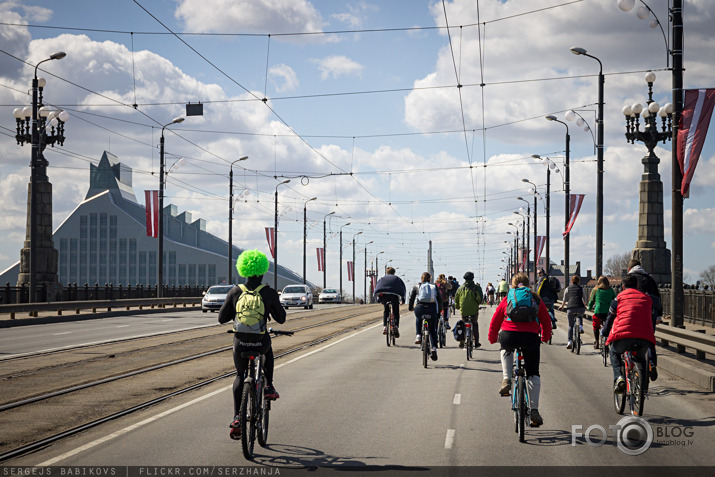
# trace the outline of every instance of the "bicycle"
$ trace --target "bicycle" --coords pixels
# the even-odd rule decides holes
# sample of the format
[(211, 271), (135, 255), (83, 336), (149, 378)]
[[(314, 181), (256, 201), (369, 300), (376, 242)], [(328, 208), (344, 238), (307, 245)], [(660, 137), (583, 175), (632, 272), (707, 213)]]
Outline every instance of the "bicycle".
[(579, 325), (579, 319), (578, 321), (579, 316), (576, 316), (572, 336), (572, 344), (571, 353), (576, 352), (577, 355), (580, 355), (581, 345), (582, 345), (581, 334), (582, 333), (581, 328), (582, 325)]
[(609, 347), (606, 343), (607, 339), (607, 337), (602, 336), (599, 332), (600, 350), (604, 367), (606, 367), (610, 364), (608, 362), (609, 360)]
[(453, 296), (450, 296), (449, 306), (450, 312), (450, 316), (454, 316), (456, 310), (454, 298)]
[[(395, 344), (396, 337), (395, 336), (394, 308), (394, 304), (392, 301), (388, 301), (387, 304), (389, 308), (389, 315), (388, 319), (386, 323), (386, 343), (388, 347)], [(387, 295), (392, 293), (381, 293), (378, 295), (381, 299), (383, 295)], [(400, 295), (394, 294), (398, 297)]]
[(466, 350), (467, 360), (468, 362), (472, 357), (473, 344), (472, 337), (472, 323), (465, 320), (465, 346)]
[(628, 402), (631, 414), (638, 417), (642, 416), (646, 396), (645, 389), (647, 385), (648, 373), (637, 359), (637, 352), (643, 346), (640, 344), (633, 344), (622, 354), (623, 364), (621, 368), (621, 375), (625, 377), (626, 385), (626, 389), (624, 393), (616, 393), (614, 390), (614, 403), (615, 409), (618, 414), (623, 414), (626, 402)]
[(429, 324), (429, 320), (431, 317), (431, 315), (422, 315), (423, 322), (421, 343), (422, 357), (423, 367), (427, 369), (427, 366), (431, 350), (430, 341)]
[(514, 374), (515, 386), (512, 395), (512, 409), (514, 413), (515, 425), (515, 430), (519, 435), (519, 442), (524, 442), (524, 437), (526, 421), (530, 413), (528, 389), (526, 383), (526, 373), (524, 363), (523, 349), (520, 347), (515, 350), (514, 367), (513, 376)]
[(441, 315), (438, 323), (437, 334), (437, 339), (439, 348), (444, 348), (446, 345), (446, 330), (443, 316)]
[[(264, 367), (265, 355), (257, 351), (242, 351), (240, 357), (249, 359), (249, 364), (244, 376), (241, 403), (239, 413), (241, 424), (241, 439), (243, 455), (247, 459), (252, 459), (256, 437), (261, 447), (266, 447), (269, 426), (270, 400), (264, 398), (264, 391), (267, 384), (263, 369)], [(269, 328), (268, 333), (275, 335), (284, 335), (289, 336), (295, 333), (291, 331), (274, 330)], [(228, 330), (227, 333), (235, 333), (235, 330)]]

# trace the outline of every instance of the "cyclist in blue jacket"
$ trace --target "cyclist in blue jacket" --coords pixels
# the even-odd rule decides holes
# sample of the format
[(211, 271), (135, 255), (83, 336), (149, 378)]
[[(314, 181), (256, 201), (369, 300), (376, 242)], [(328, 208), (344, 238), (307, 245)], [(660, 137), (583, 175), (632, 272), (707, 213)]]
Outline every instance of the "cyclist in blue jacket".
[[(406, 288), (404, 283), (400, 278), (395, 275), (396, 271), (393, 267), (388, 267), (386, 271), (386, 275), (380, 278), (375, 286), (374, 295), (384, 304), (383, 323), (383, 334), (386, 334), (386, 330), (387, 320), (389, 316), (389, 308), (388, 303), (392, 303), (394, 312), (394, 329), (395, 337), (399, 339), (399, 333), (398, 329), (400, 320), (400, 303), (404, 304), (405, 300)], [(385, 294), (380, 298), (381, 292)]]

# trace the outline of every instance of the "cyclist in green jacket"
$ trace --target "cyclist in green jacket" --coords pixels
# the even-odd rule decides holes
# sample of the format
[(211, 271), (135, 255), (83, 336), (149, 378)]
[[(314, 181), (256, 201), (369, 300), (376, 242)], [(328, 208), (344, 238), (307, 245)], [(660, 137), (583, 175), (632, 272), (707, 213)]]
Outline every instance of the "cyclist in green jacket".
[(588, 310), (594, 312), (592, 321), (595, 340), (594, 345), (595, 349), (599, 349), (599, 334), (601, 327), (605, 322), (611, 303), (616, 297), (615, 291), (611, 288), (609, 280), (604, 276), (600, 276), (597, 281), (597, 285), (591, 293), (588, 304)]
[[(482, 302), (483, 298), (483, 294), (480, 286), (474, 283), (474, 275), (470, 270), (464, 274), (465, 283), (458, 288), (455, 297), (455, 306), (460, 312), (464, 321), (472, 324), (474, 347), (477, 348), (481, 346), (479, 339), (478, 320), (479, 306)], [(460, 339), (459, 344), (460, 349), (464, 347), (464, 339)]]
[(497, 290), (499, 300), (503, 299), (507, 294), (509, 290), (509, 285), (505, 279), (503, 279), (499, 282)]

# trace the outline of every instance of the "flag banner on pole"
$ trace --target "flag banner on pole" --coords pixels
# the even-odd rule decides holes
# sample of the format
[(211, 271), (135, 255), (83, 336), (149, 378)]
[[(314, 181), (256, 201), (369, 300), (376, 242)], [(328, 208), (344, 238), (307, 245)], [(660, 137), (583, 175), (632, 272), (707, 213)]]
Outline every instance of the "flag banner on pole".
[(575, 222), (577, 216), (579, 212), (585, 196), (585, 194), (571, 194), (570, 196), (569, 207), (570, 211), (569, 220), (566, 229), (561, 235), (565, 236), (569, 234)]
[(347, 269), (348, 281), (353, 281), (353, 266), (354, 262), (350, 261), (347, 261)]
[(528, 266), (528, 253), (527, 249), (524, 249), (523, 252), (522, 267), (522, 271), (526, 271), (526, 270)]
[(715, 89), (685, 90), (684, 106), (680, 120), (677, 141), (677, 157), (683, 177), (681, 187), (681, 195), (686, 196), (701, 152), (705, 141), (715, 103)]
[(537, 267), (539, 262), (546, 243), (546, 236), (537, 236)]
[(266, 237), (268, 242), (269, 248), (271, 255), (271, 257), (275, 259), (275, 228), (273, 227), (265, 227)]
[(318, 271), (322, 273), (325, 269), (324, 268), (324, 248), (316, 248), (317, 254)]
[(145, 190), (146, 220), (146, 229), (147, 235), (158, 239), (159, 212), (158, 199), (158, 190)]
[(370, 278), (371, 278), (372, 290), (374, 291), (376, 287), (377, 281), (377, 276), (375, 275), (371, 275)]

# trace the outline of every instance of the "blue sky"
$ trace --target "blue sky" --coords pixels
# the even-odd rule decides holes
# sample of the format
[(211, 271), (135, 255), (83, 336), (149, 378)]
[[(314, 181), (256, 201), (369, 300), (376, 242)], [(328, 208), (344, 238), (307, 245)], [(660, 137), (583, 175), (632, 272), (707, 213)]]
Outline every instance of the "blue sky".
[[(670, 72), (666, 70), (666, 46), (660, 30), (617, 8), (615, 0), (447, 1), (170, 0), (99, 2), (73, 0), (53, 1), (0, 2), (0, 103), (6, 119), (0, 123), (0, 206), (5, 219), (0, 226), (0, 270), (17, 262), (24, 237), (30, 147), (15, 144), (12, 109), (29, 103), (30, 67), (60, 49), (68, 54), (63, 60), (44, 63), (47, 102), (70, 111), (65, 146), (46, 149), (54, 192), (54, 223), (56, 228), (86, 195), (89, 168), (107, 149), (134, 170), (134, 190), (142, 202), (144, 189), (158, 189), (158, 145), (161, 126), (184, 113), (185, 102), (204, 102), (204, 117), (190, 117), (166, 134), (167, 167), (183, 156), (186, 165), (169, 173), (165, 200), (206, 220), (209, 232), (228, 237), (228, 164), (244, 154), (250, 158), (234, 167), (235, 195), (247, 191), (234, 207), (234, 244), (268, 251), (263, 227), (273, 225), (273, 196), (277, 182), (290, 177), (291, 183), (280, 187), (279, 260), (295, 270), (302, 271), (303, 206), (309, 198), (319, 197), (308, 204), (308, 279), (321, 284), (314, 249), (322, 245), (323, 218), (334, 210), (329, 226), (334, 234), (343, 224), (344, 256), (352, 256), (352, 238), (357, 235), (357, 270), (362, 269), (366, 245), (369, 265), (380, 251), (380, 265), (390, 260), (401, 276), (414, 283), (425, 269), (428, 243), (432, 239), (436, 272), (459, 276), (471, 269), (482, 283), (497, 279), (509, 226), (529, 189), (520, 179), (529, 178), (544, 193), (547, 169), (530, 156), (536, 153), (563, 162), (565, 128), (543, 118), (576, 108), (595, 132), (598, 63), (568, 50), (578, 45), (603, 61), (605, 76), (605, 154), (604, 259), (633, 249), (637, 233), (638, 189), (645, 146), (626, 144), (622, 106), (647, 99), (646, 70), (656, 71), (654, 99), (662, 105), (670, 100)], [(714, 154), (712, 137), (707, 142), (685, 205), (685, 278), (695, 282), (701, 270), (715, 262)], [(595, 268), (595, 153), (591, 134), (571, 122), (571, 192), (587, 194), (571, 237), (571, 262), (581, 261), (583, 270)], [(685, 0), (685, 87), (711, 87), (715, 54), (710, 45), (715, 3), (705, 0)], [(552, 174), (551, 259), (562, 260), (563, 191), (558, 174)], [(670, 243), (670, 142), (657, 147), (665, 193), (666, 242)], [(328, 241), (328, 285), (338, 285), (338, 236)], [(667, 31), (667, 0), (647, 1)], [(544, 232), (543, 207), (539, 201), (539, 234)]]

